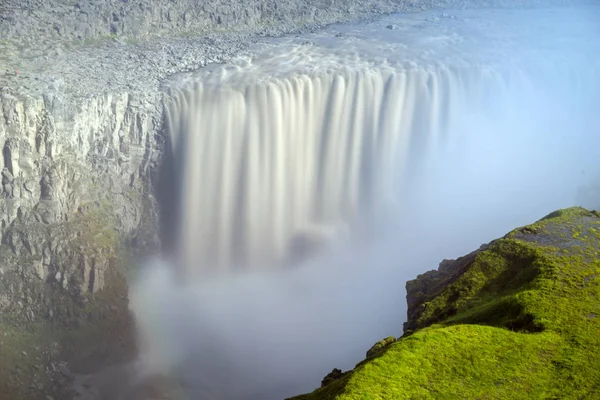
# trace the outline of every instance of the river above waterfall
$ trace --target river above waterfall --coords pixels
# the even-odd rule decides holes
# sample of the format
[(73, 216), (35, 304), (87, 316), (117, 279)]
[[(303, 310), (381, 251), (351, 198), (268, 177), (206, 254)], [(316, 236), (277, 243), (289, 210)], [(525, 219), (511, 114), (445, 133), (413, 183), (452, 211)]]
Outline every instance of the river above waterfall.
[(171, 147), (167, 177), (174, 192), (163, 205), (172, 217), (162, 234), (172, 236), (172, 245), (161, 261), (149, 265), (132, 293), (132, 307), (140, 325), (142, 371), (173, 374), (191, 399), (277, 399), (312, 389), (332, 367), (349, 368), (361, 360), (370, 345), (385, 336), (400, 335), (405, 312), (403, 283), (446, 258), (457, 257), (519, 225), (524, 225), (555, 209), (574, 205), (577, 189), (598, 173), (599, 117), (594, 107), (600, 84), (600, 27), (598, 9), (566, 9), (441, 11), (390, 16), (374, 22), (332, 26), (311, 35), (262, 40), (227, 65), (212, 65), (192, 73), (178, 74), (166, 83), (166, 125)]

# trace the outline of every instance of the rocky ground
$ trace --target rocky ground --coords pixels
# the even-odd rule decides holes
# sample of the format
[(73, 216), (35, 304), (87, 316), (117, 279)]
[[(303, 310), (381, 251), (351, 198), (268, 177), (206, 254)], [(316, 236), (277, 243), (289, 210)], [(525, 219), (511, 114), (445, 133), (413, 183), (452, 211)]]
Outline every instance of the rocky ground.
[[(429, 9), (442, 8), (536, 6), (537, 0), (504, 0), (480, 2), (465, 0), (381, 1), (344, 2), (337, 9), (333, 0), (330, 5), (304, 3), (300, 6), (293, 2), (271, 2), (272, 12), (262, 10), (259, 17), (240, 17), (244, 12), (224, 11), (227, 15), (239, 15), (228, 23), (211, 25), (190, 17), (189, 27), (183, 28), (175, 15), (183, 15), (191, 9), (203, 15), (206, 11), (198, 11), (191, 1), (178, 3), (177, 8), (170, 3), (145, 1), (133, 3), (128, 1), (95, 2), (55, 1), (9, 1), (0, 8), (0, 77), (2, 93), (20, 97), (39, 97), (48, 93), (55, 93), (64, 101), (83, 97), (87, 98), (104, 94), (125, 92), (144, 97), (149, 95), (149, 101), (156, 102), (154, 96), (165, 78), (177, 72), (194, 70), (212, 62), (221, 62), (241, 53), (253, 42), (261, 37), (308, 32), (329, 23), (372, 19), (391, 12), (416, 12)], [(583, 0), (556, 0), (543, 4), (547, 6), (586, 2)], [(111, 29), (110, 15), (122, 14), (118, 30)], [(307, 18), (304, 14), (304, 8), (318, 9)], [(282, 9), (298, 7), (297, 13), (286, 14)], [(59, 23), (70, 27), (63, 30), (52, 28)], [(221, 7), (228, 8), (242, 7), (241, 3)], [(244, 3), (243, 7), (265, 8)]]

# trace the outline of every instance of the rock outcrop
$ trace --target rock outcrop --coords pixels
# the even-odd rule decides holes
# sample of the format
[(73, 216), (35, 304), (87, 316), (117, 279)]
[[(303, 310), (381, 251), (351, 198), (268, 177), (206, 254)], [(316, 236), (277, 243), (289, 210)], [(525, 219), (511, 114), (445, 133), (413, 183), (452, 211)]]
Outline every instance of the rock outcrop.
[[(141, 226), (151, 217), (155, 206), (149, 190), (151, 170), (156, 167), (158, 153), (153, 136), (158, 122), (153, 110), (140, 107), (130, 95), (108, 95), (83, 101), (77, 110), (65, 110), (58, 99), (48, 96), (41, 99), (20, 99), (3, 94), (0, 98), (0, 109), (4, 124), (0, 124), (2, 186), (0, 206), (1, 242), (7, 253), (20, 259), (16, 264), (9, 263), (10, 257), (3, 257), (2, 269), (5, 274), (18, 267), (22, 276), (33, 277), (43, 282), (55, 281), (65, 288), (96, 292), (103, 287), (102, 266), (82, 253), (79, 261), (66, 261), (60, 257), (67, 247), (83, 247), (105, 241), (101, 236), (104, 228), (113, 230), (129, 243), (138, 241)], [(94, 237), (89, 237), (96, 229), (99, 233)]]
[(57, 369), (60, 362), (69, 361), (69, 367), (79, 364), (81, 372), (96, 363), (102, 364), (108, 354), (131, 354), (132, 344), (126, 350), (114, 348), (121, 339), (132, 341), (124, 275), (127, 270), (127, 253), (140, 249), (157, 248), (156, 204), (150, 192), (152, 172), (156, 167), (158, 153), (154, 136), (158, 122), (154, 109), (141, 106), (129, 95), (108, 95), (82, 100), (76, 108), (66, 107), (57, 96), (49, 94), (40, 99), (20, 98), (5, 93), (0, 96), (0, 134), (2, 182), (0, 201), (1, 242), (0, 247), (0, 332), (4, 337), (0, 352), (0, 391), (13, 399), (37, 399), (50, 394), (68, 396), (62, 392), (70, 378)]
[(375, 345), (378, 351), (351, 371), (336, 374), (337, 379), (329, 379), (328, 384), (308, 395), (298, 396), (293, 399), (341, 399), (372, 398), (380, 399), (431, 398), (478, 398), (503, 399), (558, 398), (565, 399), (596, 398), (600, 396), (600, 350), (600, 223), (600, 213), (579, 208), (556, 211), (532, 225), (517, 229), (503, 237), (458, 260), (442, 262), (438, 271), (430, 271), (407, 283), (408, 315), (404, 335), (395, 341), (385, 340)]

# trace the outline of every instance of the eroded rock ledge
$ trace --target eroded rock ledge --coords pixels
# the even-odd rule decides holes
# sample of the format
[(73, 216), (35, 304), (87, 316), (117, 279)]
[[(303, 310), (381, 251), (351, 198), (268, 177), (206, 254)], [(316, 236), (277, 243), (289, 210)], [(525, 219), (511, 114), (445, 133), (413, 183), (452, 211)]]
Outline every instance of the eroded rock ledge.
[(400, 339), (388, 338), (376, 344), (367, 354), (367, 359), (350, 372), (335, 371), (324, 380), (321, 388), (310, 394), (295, 397), (296, 400), (318, 399), (395, 398), (495, 398), (595, 398), (600, 396), (600, 373), (596, 368), (600, 360), (600, 213), (579, 208), (555, 211), (535, 224), (520, 228), (462, 258), (443, 261), (437, 271), (430, 271), (407, 283), (408, 317), (404, 334)]

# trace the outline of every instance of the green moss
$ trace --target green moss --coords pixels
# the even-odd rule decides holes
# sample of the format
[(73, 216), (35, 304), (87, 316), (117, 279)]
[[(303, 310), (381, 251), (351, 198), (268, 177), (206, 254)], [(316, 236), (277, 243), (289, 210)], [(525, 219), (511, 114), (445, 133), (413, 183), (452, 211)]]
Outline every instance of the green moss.
[[(50, 383), (49, 377), (46, 373), (45, 368), (51, 356), (51, 344), (47, 340), (47, 332), (42, 324), (31, 324), (26, 327), (17, 327), (0, 321), (0, 378), (0, 393), (3, 397), (17, 400), (33, 398), (32, 393), (37, 389), (37, 385), (46, 386)], [(30, 385), (23, 385), (24, 381)]]
[(383, 354), (386, 349), (393, 343), (397, 340), (394, 337), (390, 336), (378, 342), (374, 345), (371, 348), (366, 354), (367, 359), (374, 358), (379, 356)]
[(406, 286), (419, 297), (408, 306), (414, 309), (408, 324), (415, 332), (389, 344), (379, 356), (361, 363), (335, 387), (321, 389), (297, 399), (309, 400), (327, 398), (348, 400), (371, 399), (600, 399), (600, 242), (597, 233), (600, 229), (600, 215), (578, 208), (556, 211), (532, 225), (515, 230), (478, 253), (467, 262), (457, 263), (452, 270), (426, 274)]
[(553, 374), (548, 362), (560, 350), (560, 338), (554, 334), (526, 335), (494, 328), (474, 325), (459, 325), (451, 327), (424, 329), (392, 346), (383, 356), (363, 366), (350, 378), (340, 399), (398, 399), (421, 398), (426, 399), (479, 398), (530, 398), (535, 393), (547, 393)]

